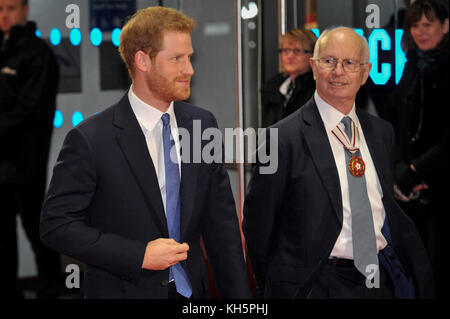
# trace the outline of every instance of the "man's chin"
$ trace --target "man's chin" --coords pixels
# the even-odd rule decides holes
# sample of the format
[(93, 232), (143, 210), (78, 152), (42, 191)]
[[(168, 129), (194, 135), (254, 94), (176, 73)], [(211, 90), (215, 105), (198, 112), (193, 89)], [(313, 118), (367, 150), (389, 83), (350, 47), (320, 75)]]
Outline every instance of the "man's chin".
[(187, 100), (190, 96), (190, 90), (187, 90), (187, 92), (181, 92), (178, 94), (176, 96), (174, 100), (175, 101), (180, 101)]

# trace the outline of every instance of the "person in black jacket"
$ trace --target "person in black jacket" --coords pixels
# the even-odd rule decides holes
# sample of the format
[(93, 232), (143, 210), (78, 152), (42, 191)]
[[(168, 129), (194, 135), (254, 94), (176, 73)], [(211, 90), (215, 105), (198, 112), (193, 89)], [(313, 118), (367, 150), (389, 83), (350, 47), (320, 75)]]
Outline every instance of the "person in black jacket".
[(0, 265), (0, 277), (1, 297), (12, 297), (21, 295), (17, 287), (18, 260), (16, 230), (16, 214), (20, 214), (23, 226), (34, 252), (39, 278), (38, 297), (57, 297), (57, 280), (60, 270), (59, 254), (40, 243), (39, 232), (40, 211), (46, 188), (47, 163), (55, 106), (58, 78), (58, 65), (51, 49), (35, 35), (36, 25), (32, 22), (27, 22), (28, 5), (26, 0), (0, 0), (0, 196), (2, 220), (0, 224), (0, 254), (2, 258)]
[(292, 113), (309, 100), (313, 94), (315, 89), (315, 84), (309, 63), (317, 39), (313, 32), (306, 29), (300, 28), (291, 30), (281, 37), (281, 40), (279, 52), (281, 56), (282, 72), (278, 74), (263, 85), (261, 90), (262, 110), (262, 127), (267, 127), (277, 122)]
[(417, 0), (409, 9), (405, 18), (404, 36), (402, 42), (408, 62), (406, 64), (403, 76), (386, 111), (388, 118), (396, 128), (397, 144), (397, 153), (395, 167), (395, 189), (399, 202), (415, 222), (429, 253), (434, 272), (438, 297), (444, 297), (449, 283), (447, 269), (448, 259), (446, 246), (442, 246), (448, 239), (446, 235), (449, 224), (449, 205), (447, 199), (450, 192), (449, 181), (449, 137), (450, 127), (448, 121), (450, 114), (448, 106), (449, 72), (449, 52), (448, 39), (449, 19), (448, 10), (442, 2), (437, 0)]

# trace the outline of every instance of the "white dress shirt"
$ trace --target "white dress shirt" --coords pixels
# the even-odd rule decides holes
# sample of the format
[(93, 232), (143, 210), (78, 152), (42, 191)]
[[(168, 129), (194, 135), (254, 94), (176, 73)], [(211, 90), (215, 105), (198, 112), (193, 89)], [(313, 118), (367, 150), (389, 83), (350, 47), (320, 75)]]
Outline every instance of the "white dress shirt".
[[(131, 107), (140, 125), (145, 137), (149, 153), (153, 162), (157, 176), (165, 212), (166, 210), (166, 199), (165, 176), (165, 171), (164, 152), (162, 131), (163, 125), (161, 118), (164, 113), (152, 106), (144, 102), (136, 96), (133, 90), (133, 86), (131, 86), (128, 93), (128, 96)], [(166, 113), (170, 114), (170, 119), (171, 133), (174, 139), (178, 158), (180, 178), (181, 178), (180, 151), (180, 144), (178, 136), (178, 129), (172, 101)]]
[(290, 76), (288, 76), (285, 81), (281, 84), (279, 88), (279, 92), (283, 95), (286, 96), (288, 91), (288, 88), (292, 81)]
[[(343, 208), (343, 226), (332, 251), (330, 256), (349, 259), (353, 259), (352, 230), (352, 226), (350, 202), (348, 189), (347, 168), (344, 147), (331, 132), (337, 125), (342, 125), (340, 122), (345, 115), (324, 101), (316, 91), (314, 97), (322, 119), (324, 123), (338, 172), (340, 184)], [(360, 149), (361, 155), (365, 163), (365, 175), (367, 190), (373, 217), (377, 249), (379, 252), (388, 244), (381, 232), (385, 217), (385, 212), (382, 200), (382, 189), (365, 139), (363, 130), (361, 128), (360, 123), (355, 111), (355, 104), (350, 112), (347, 116), (351, 117), (359, 131), (360, 139)]]

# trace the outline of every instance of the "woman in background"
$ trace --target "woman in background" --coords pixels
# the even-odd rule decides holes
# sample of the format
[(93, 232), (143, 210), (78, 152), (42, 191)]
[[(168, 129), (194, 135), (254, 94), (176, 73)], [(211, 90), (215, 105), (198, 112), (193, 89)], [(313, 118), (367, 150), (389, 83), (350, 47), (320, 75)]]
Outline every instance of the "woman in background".
[(309, 59), (313, 56), (314, 47), (317, 39), (313, 32), (306, 29), (300, 28), (291, 30), (282, 36), (281, 39), (279, 52), (281, 56), (281, 63), (283, 72), (278, 74), (263, 85), (261, 90), (262, 110), (262, 127), (267, 127), (279, 121), (299, 108), (311, 98), (315, 90), (315, 84), (309, 63)]
[(449, 47), (448, 40), (449, 18), (448, 9), (441, 0), (416, 0), (406, 13), (402, 43), (407, 59), (403, 76), (394, 94), (386, 114), (396, 129), (397, 143), (394, 177), (396, 196), (405, 212), (414, 220), (429, 254), (433, 267), (438, 297), (444, 297), (448, 288), (449, 279), (447, 270), (448, 250), (448, 235), (450, 206), (449, 143), (450, 116), (449, 107)]

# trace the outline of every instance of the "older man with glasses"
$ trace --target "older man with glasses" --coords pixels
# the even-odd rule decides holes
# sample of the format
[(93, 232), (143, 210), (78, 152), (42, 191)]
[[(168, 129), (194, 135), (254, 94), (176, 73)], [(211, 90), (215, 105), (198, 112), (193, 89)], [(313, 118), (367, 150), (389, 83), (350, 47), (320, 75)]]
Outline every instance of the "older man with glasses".
[[(356, 94), (368, 78), (371, 67), (367, 42), (350, 28), (340, 27), (321, 33), (310, 61), (317, 89), (313, 97), (297, 111), (272, 127), (278, 130), (278, 170), (273, 174), (260, 174), (258, 162), (249, 186), (249, 192), (245, 202), (243, 227), (257, 284), (266, 298), (316, 298), (320, 299), (343, 298), (427, 298), (433, 296), (432, 274), (428, 258), (415, 226), (395, 202), (390, 164), (394, 133), (390, 124), (355, 107)], [(271, 144), (275, 137), (269, 136)]]

